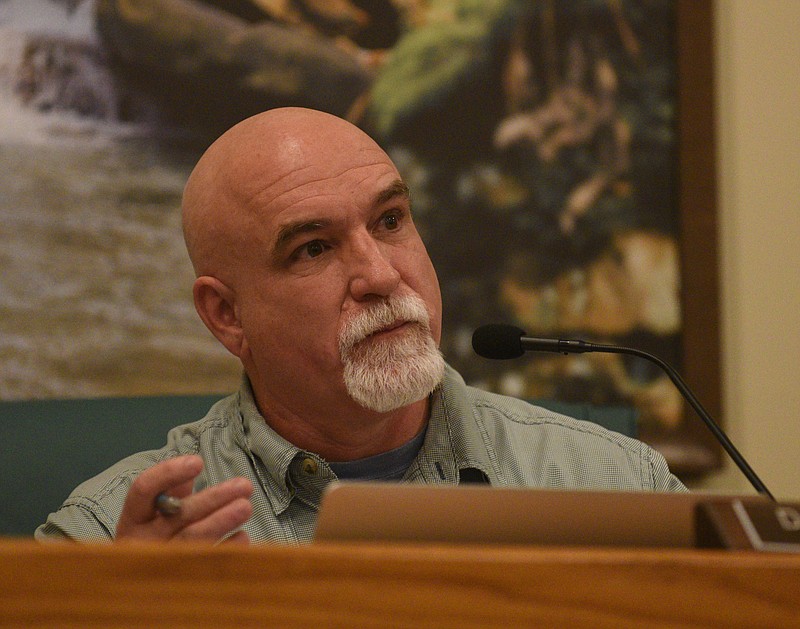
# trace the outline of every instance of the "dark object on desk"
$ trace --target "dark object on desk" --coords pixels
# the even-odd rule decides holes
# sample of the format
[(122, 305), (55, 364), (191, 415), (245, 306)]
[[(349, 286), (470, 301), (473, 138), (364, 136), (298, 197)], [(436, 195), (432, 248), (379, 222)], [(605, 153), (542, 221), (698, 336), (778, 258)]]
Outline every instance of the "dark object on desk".
[(800, 503), (782, 503), (733, 499), (720, 499), (697, 503), (695, 510), (695, 525), (698, 547), (796, 553), (800, 552)]

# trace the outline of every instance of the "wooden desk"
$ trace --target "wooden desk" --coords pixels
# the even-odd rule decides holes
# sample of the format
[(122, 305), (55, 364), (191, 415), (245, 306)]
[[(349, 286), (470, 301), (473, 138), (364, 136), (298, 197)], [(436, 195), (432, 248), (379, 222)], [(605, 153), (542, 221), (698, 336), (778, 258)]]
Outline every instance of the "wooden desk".
[(263, 546), (244, 548), (185, 545), (87, 545), (0, 540), (0, 626), (148, 626), (221, 627), (225, 626), (328, 627), (614, 627), (800, 627), (800, 555), (765, 555), (745, 552), (514, 547), (475, 547), (414, 545), (322, 544), (296, 548)]

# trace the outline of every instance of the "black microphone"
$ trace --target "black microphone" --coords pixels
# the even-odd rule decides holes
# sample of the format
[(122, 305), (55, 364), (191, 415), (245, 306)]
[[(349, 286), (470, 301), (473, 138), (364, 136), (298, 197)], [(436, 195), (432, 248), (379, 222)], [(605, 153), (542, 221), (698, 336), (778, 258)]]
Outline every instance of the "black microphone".
[(668, 376), (756, 490), (774, 501), (774, 497), (721, 428), (711, 417), (691, 391), (676, 370), (655, 355), (637, 349), (613, 345), (597, 344), (579, 340), (548, 339), (527, 337), (522, 329), (511, 325), (497, 324), (487, 324), (476, 329), (472, 338), (473, 349), (480, 356), (492, 359), (509, 359), (521, 357), (526, 351), (544, 351), (568, 354), (572, 353), (601, 352), (633, 355), (647, 360), (659, 366)]

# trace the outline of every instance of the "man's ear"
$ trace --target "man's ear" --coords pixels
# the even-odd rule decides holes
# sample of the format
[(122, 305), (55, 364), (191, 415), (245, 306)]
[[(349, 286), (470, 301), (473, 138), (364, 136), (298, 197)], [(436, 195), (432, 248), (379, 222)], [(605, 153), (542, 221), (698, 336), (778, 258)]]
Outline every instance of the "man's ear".
[(206, 326), (228, 351), (241, 358), (243, 343), (243, 331), (241, 326), (235, 292), (218, 279), (211, 276), (200, 276), (195, 281), (193, 288), (193, 294), (195, 307), (200, 317)]

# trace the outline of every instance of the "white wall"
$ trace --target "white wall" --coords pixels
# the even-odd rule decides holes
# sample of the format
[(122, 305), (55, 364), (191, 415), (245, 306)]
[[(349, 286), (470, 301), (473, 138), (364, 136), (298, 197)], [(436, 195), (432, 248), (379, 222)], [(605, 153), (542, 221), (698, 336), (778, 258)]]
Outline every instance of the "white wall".
[[(720, 251), (722, 301), (723, 397), (726, 430), (768, 487), (781, 499), (800, 500), (800, 0), (718, 0), (716, 7), (716, 69)], [(732, 462), (726, 469), (703, 483), (708, 489), (751, 492), (749, 485)]]

